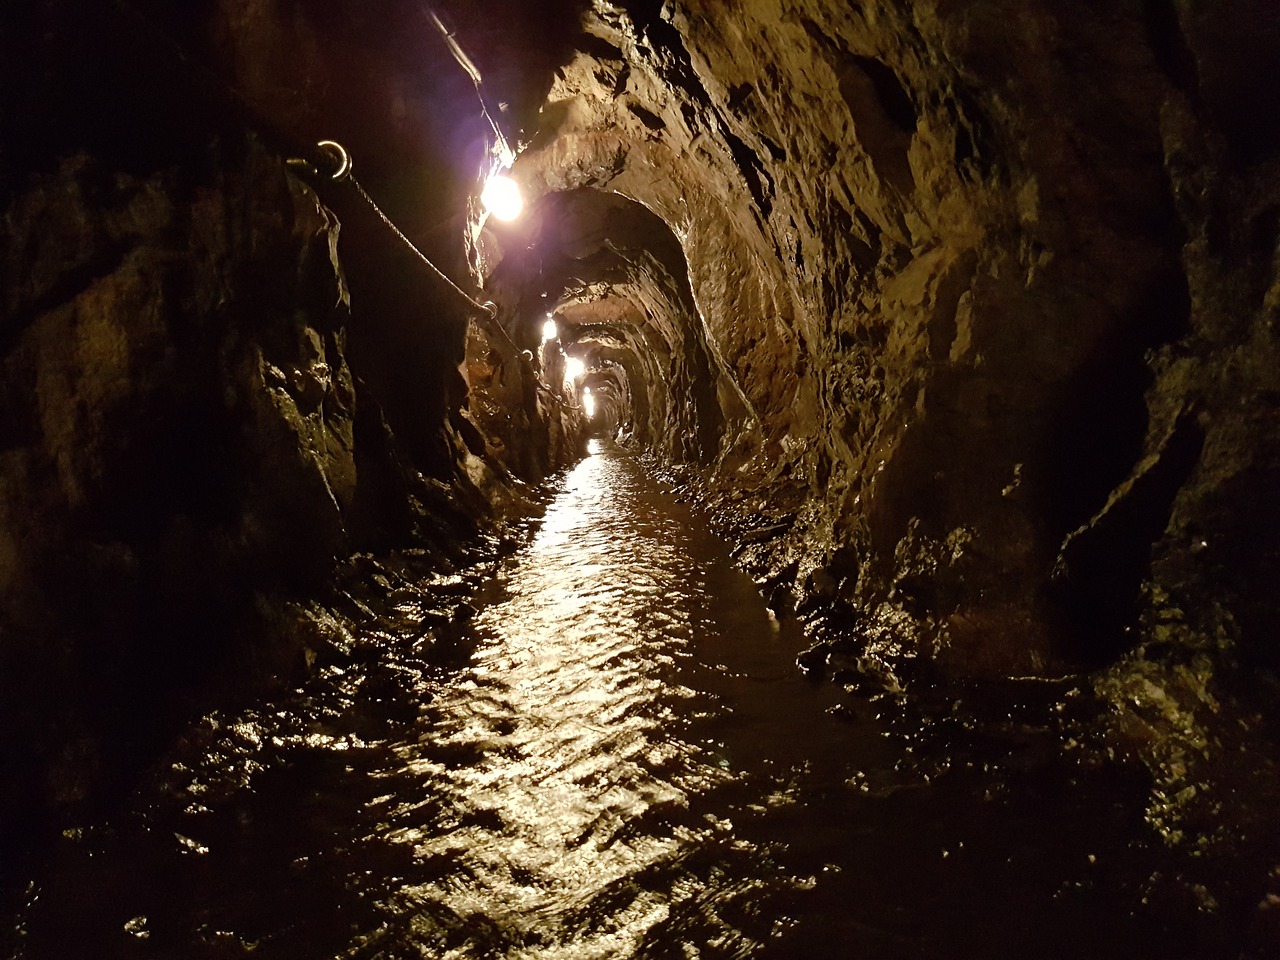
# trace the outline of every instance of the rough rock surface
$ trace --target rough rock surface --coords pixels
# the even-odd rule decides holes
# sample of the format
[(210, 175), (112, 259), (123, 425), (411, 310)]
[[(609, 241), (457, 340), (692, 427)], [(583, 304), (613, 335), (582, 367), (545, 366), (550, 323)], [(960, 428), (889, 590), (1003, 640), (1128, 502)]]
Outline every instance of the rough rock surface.
[[(602, 421), (673, 459), (703, 464), (696, 476), (777, 606), (799, 610), (817, 642), (805, 664), (847, 680), (869, 674), (896, 691), (916, 680), (962, 690), (1006, 677), (1074, 677), (1097, 698), (1101, 748), (1147, 766), (1155, 782), (1150, 820), (1172, 842), (1202, 842), (1238, 814), (1253, 840), (1273, 835), (1249, 800), (1274, 792), (1275, 600), (1267, 586), (1280, 572), (1275, 505), (1280, 109), (1264, 96), (1280, 52), (1280, 24), (1271, 5), (1244, 0), (1221, 10), (1159, 0), (1115, 4), (734, 2), (688, 3), (594, 2), (577, 57), (558, 73), (516, 174), (547, 211), (610, 207), (600, 190), (647, 208), (680, 244), (681, 259), (614, 216), (583, 217), (568, 241), (545, 222), (518, 264), (498, 253), (484, 267), (497, 279), (539, 288), (596, 368), (587, 376), (609, 399)], [(542, 308), (526, 296), (524, 324)]]
[[(874, 649), (906, 622), (932, 664), (952, 675), (1048, 674), (1107, 663), (1124, 650), (1153, 546), (1192, 492), (1242, 471), (1266, 484), (1275, 206), (1267, 190), (1277, 120), (1268, 106), (1242, 124), (1227, 81), (1255, 75), (1277, 28), (1262, 6), (1241, 6), (1234, 28), (1159, 2), (1061, 12), (1046, 4), (775, 4), (673, 5), (597, 3), (586, 24), (592, 42), (556, 78), (538, 135), (516, 166), (524, 182), (549, 203), (602, 188), (638, 202), (663, 219), (682, 247), (691, 297), (647, 298), (611, 264), (576, 252), (577, 286), (550, 293), (600, 326), (615, 323), (643, 366), (643, 338), (699, 343), (713, 398), (714, 475), (733, 493), (758, 485), (772, 501), (790, 484), (805, 502), (787, 536), (765, 552), (786, 565), (802, 606), (850, 612), (836, 632), (858, 637), (857, 650)], [(656, 445), (679, 456), (695, 391), (671, 386), (651, 371), (631, 391), (670, 411)], [(640, 238), (635, 228), (580, 225), (571, 232), (618, 251)], [(1230, 350), (1249, 359), (1216, 393), (1198, 382)], [(1252, 64), (1225, 64), (1247, 35)], [(538, 277), (543, 284), (553, 242), (542, 238)], [(1216, 448), (1231, 420), (1232, 451)], [(635, 274), (669, 277), (669, 265)]]
[[(443, 70), (412, 81), (421, 61), (393, 40), (420, 11), (384, 23), (358, 11), (285, 11), (270, 3), (213, 2), (181, 13), (142, 1), (81, 10), (51, 0), (7, 6), (0, 21), (6, 85), (16, 93), (0, 106), (0, 210), (0, 658), (0, 755), (4, 759), (0, 835), (46, 809), (65, 809), (128, 782), (129, 771), (219, 679), (229, 691), (245, 677), (287, 679), (331, 642), (316, 604), (352, 552), (414, 546), (424, 565), (456, 566), (484, 525), (537, 508), (524, 489), (578, 456), (581, 422), (560, 390), (535, 389), (505, 333), (468, 312), (350, 188), (289, 173), (285, 161), (319, 136), (341, 136), (358, 156), (370, 187), (402, 205), (409, 190), (391, 179), (413, 157), (428, 173), (423, 219), (461, 206), (478, 170), (456, 169), (446, 146), (429, 150), (415, 118), (458, 138), (477, 134), (478, 112), (431, 99), (457, 79)], [(428, 236), (424, 246), (465, 281), (462, 216), (446, 235)], [(334, 73), (373, 60), (381, 67), (329, 96)], [(498, 430), (492, 412), (509, 409), (522, 417), (517, 429)]]
[[(112, 683), (170, 698), (210, 665), (247, 610), (267, 620), (325, 580), (342, 554), (424, 542), (450, 563), (478, 518), (525, 510), (531, 490), (580, 451), (582, 386), (598, 399), (593, 429), (643, 447), (696, 482), (778, 610), (795, 610), (816, 642), (804, 664), (842, 680), (957, 696), (1014, 678), (1075, 684), (1094, 711), (1078, 732), (1094, 752), (1148, 769), (1151, 823), (1171, 843), (1228, 851), (1238, 833), (1256, 858), (1273, 832), (1256, 798), (1275, 795), (1276, 645), (1280, 455), (1280, 102), (1268, 95), (1280, 57), (1280, 21), (1270, 0), (1093, 2), (818, 0), (558, 0), (550, 5), (440, 3), (488, 84), (489, 109), (521, 152), (513, 168), (532, 205), (524, 222), (500, 227), (468, 204), (493, 156), (471, 78), (447, 56), (418, 5), (288, 5), (259, 0), (212, 0), (180, 10), (142, 0), (86, 12), (37, 0), (4, 9), (2, 130), (0, 190), (7, 226), (0, 250), (0, 574), (6, 727), (28, 742), (22, 777), (70, 797), (92, 743), (162, 713), (154, 698), (57, 728), (46, 691), (99, 696)], [(469, 314), (348, 188), (284, 174), (283, 156), (324, 136), (351, 147), (361, 183), (466, 291), (498, 302), (497, 318)], [(565, 387), (570, 357), (587, 371)]]
[[(66, 158), (13, 199), (7, 212), (4, 260), (8, 348), (3, 361), (5, 435), (0, 510), (0, 586), (4, 599), (6, 703), (35, 746), (46, 737), (50, 699), (95, 714), (103, 687), (141, 712), (217, 659), (253, 591), (316, 581), (317, 567), (345, 548), (344, 516), (354, 498), (353, 386), (342, 348), (348, 298), (333, 252), (337, 224), (253, 142), (216, 146), (218, 172), (200, 178), (172, 167), (141, 178), (82, 154)], [(50, 636), (80, 637), (44, 650)], [(60, 781), (57, 791), (76, 793), (77, 785)]]
[[(1188, 295), (1180, 260), (1175, 209), (1163, 166), (1161, 103), (1179, 96), (1147, 44), (1141, 8), (1058, 17), (1048, 8), (812, 4), (620, 9), (599, 3), (588, 29), (599, 42), (562, 72), (544, 107), (545, 124), (517, 168), (536, 191), (602, 187), (639, 201), (662, 218), (682, 242), (696, 314), (672, 306), (670, 322), (706, 339), (724, 427), (712, 454), (728, 484), (799, 485), (806, 503), (785, 544), (801, 604), (859, 610), (853, 629), (872, 647), (905, 616), (914, 622), (931, 658), (949, 671), (970, 674), (1045, 673), (1102, 654), (1061, 633), (1060, 594), (1072, 609), (1121, 603), (1062, 553), (1072, 532), (1090, 523), (1139, 457), (1145, 425), (1143, 353), (1177, 338), (1186, 326)], [(1180, 477), (1150, 495), (1154, 538)], [(1094, 67), (1082, 83), (1069, 79), (1061, 65), (1086, 60)], [(1136, 595), (1141, 561), (1119, 572)], [(687, 436), (690, 426), (672, 415), (668, 433)]]

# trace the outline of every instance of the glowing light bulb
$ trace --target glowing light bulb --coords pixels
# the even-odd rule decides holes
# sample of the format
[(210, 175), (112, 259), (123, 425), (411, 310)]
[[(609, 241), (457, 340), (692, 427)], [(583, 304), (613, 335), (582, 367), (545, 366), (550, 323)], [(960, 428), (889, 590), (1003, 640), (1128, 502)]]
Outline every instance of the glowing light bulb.
[(595, 413), (595, 399), (590, 388), (584, 388), (582, 394), (581, 402), (583, 410), (587, 418), (593, 418)]
[(480, 196), (481, 203), (490, 214), (502, 221), (512, 221), (521, 214), (524, 204), (520, 189), (515, 180), (504, 174), (497, 174), (489, 178)]
[(570, 356), (566, 358), (564, 371), (566, 383), (571, 383), (582, 377), (585, 373), (585, 364), (583, 360), (577, 357)]
[(542, 329), (542, 341), (544, 344), (549, 341), (555, 339), (558, 335), (558, 328), (554, 319), (548, 318), (544, 323)]

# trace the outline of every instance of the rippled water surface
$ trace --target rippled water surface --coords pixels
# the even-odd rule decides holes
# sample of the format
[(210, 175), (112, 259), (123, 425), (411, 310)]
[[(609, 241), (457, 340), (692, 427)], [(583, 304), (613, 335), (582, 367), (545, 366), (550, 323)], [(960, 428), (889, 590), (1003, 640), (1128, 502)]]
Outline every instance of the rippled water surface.
[[(68, 831), (47, 871), (31, 888), (18, 942), (23, 957), (510, 958), (744, 957), (1176, 957), (1201, 927), (1143, 913), (1149, 865), (1131, 843), (1140, 819), (1127, 784), (1079, 774), (1067, 762), (1021, 761), (1017, 739), (970, 740), (942, 751), (884, 719), (875, 699), (832, 711), (838, 689), (806, 682), (793, 667), (799, 639), (772, 619), (750, 582), (693, 513), (647, 477), (640, 461), (606, 448), (572, 470), (533, 542), (499, 567), (476, 601), (474, 653), (446, 668), (409, 631), (374, 633), (381, 653), (330, 666), (288, 701), (206, 718), (118, 822)], [(400, 623), (424, 619), (422, 603), (400, 591)]]

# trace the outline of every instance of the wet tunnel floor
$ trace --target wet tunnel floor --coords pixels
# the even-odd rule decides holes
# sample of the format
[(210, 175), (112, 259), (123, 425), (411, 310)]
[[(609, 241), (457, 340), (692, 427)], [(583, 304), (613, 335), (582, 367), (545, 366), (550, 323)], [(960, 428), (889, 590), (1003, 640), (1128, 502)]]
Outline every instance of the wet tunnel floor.
[[(476, 601), (476, 649), (451, 667), (434, 664), (410, 635), (375, 637), (378, 654), (327, 666), (290, 698), (202, 720), (116, 820), (67, 832), (20, 916), (20, 958), (397, 958), (854, 957), (877, 958), (1159, 958), (1228, 956), (1228, 949), (1193, 910), (1157, 910), (1149, 902), (1158, 856), (1143, 842), (1140, 790), (1105, 770), (1089, 770), (1019, 734), (951, 740), (945, 750), (905, 722), (888, 700), (851, 700), (833, 685), (808, 683), (793, 667), (800, 637), (771, 618), (753, 585), (694, 513), (647, 476), (640, 461), (606, 448), (572, 470), (531, 543), (499, 567)], [(402, 614), (413, 613), (413, 597), (399, 597)]]

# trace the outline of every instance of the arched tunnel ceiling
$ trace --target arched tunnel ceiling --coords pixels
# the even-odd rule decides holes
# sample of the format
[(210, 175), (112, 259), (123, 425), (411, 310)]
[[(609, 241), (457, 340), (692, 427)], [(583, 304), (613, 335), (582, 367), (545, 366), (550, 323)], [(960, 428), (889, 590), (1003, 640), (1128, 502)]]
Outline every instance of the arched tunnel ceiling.
[(715, 383), (726, 376), (709, 349), (705, 328), (695, 305), (684, 252), (677, 237), (661, 219), (638, 203), (618, 195), (586, 187), (545, 194), (529, 211), (527, 223), (506, 229), (496, 243), (516, 248), (515, 256), (496, 257), (489, 285), (500, 303), (517, 305), (502, 316), (509, 333), (517, 343), (533, 345), (548, 315), (558, 322), (560, 348), (586, 362), (589, 370), (609, 359), (626, 371), (631, 401), (619, 416), (623, 426), (645, 445), (652, 444), (678, 456), (710, 462), (717, 455), (724, 415), (713, 392)]
[[(602, 428), (690, 480), (777, 611), (796, 613), (813, 645), (805, 666), (901, 692), (919, 681), (1072, 683), (1112, 714), (1106, 744), (1149, 765), (1163, 798), (1184, 795), (1255, 731), (1280, 667), (1275, 589), (1280, 569), (1280, 99), (1271, 94), (1280, 43), (1274, 0), (1064, 2), (1047, 0), (442, 0), (387, 3), (122, 0), (108, 4), (0, 3), (0, 202), (0, 659), (0, 700), (15, 720), (0, 748), (33, 738), (16, 797), (78, 795), (81, 749), (171, 712), (240, 653), (267, 669), (345, 640), (301, 610), (344, 563), (403, 548), (452, 572), (464, 561), (459, 543), (536, 506), (528, 491), (582, 454), (580, 393), (562, 387), (564, 351), (584, 357)], [(472, 72), (450, 56), (428, 10), (436, 9), (483, 79), (486, 113), (520, 152), (511, 171), (529, 200), (526, 217), (508, 226), (483, 221), (475, 198), (497, 157)], [(359, 183), (460, 291), (442, 282), (352, 187), (290, 164), (327, 137), (350, 147)], [(540, 328), (550, 312), (561, 335), (544, 348)], [(466, 299), (495, 301), (496, 318)]]
[[(1070, 606), (1122, 619), (1187, 469), (1169, 438), (1185, 429), (1144, 399), (1154, 372), (1144, 359), (1186, 333), (1190, 303), (1181, 257), (1189, 211), (1179, 198), (1177, 157), (1198, 121), (1187, 86), (1231, 56), (1203, 18), (1134, 2), (1110, 12), (1008, 3), (593, 3), (575, 52), (557, 71), (513, 174), (534, 202), (527, 232), (479, 234), (475, 263), (517, 339), (549, 308), (563, 321), (566, 346), (581, 335), (588, 353), (620, 362), (643, 415), (637, 435), (666, 454), (717, 466), (714, 475), (807, 497), (796, 532), (798, 582), (832, 582), (867, 608), (923, 617), (961, 661), (972, 634), (1019, 636), (990, 662), (994, 669), (1046, 670), (1062, 650), (1054, 624)], [(1080, 529), (1102, 544), (1138, 538), (1114, 590), (1086, 571)], [(1125, 487), (1152, 457), (1166, 463), (1167, 480)], [(1130, 494), (1141, 531), (1111, 504)], [(933, 569), (928, 589), (910, 586), (918, 562)], [(1087, 84), (1065, 67), (1086, 63)], [(604, 325), (610, 344), (587, 342)]]
[[(377, 396), (367, 404), (429, 476), (456, 477), (459, 430), (469, 456), (492, 453), (531, 479), (549, 470), (537, 402), (510, 414), (530, 391), (516, 357), (540, 350), (539, 325), (551, 311), (563, 321), (563, 344), (612, 369), (637, 439), (668, 459), (698, 462), (715, 490), (760, 492), (759, 509), (791, 524), (789, 538), (768, 558), (818, 607), (837, 597), (878, 623), (907, 615), (969, 670), (975, 644), (991, 671), (1048, 672), (1075, 646), (1058, 635), (1067, 609), (1099, 609), (1099, 657), (1117, 654), (1154, 550), (1197, 512), (1185, 490), (1204, 450), (1271, 450), (1245, 411), (1271, 395), (1265, 371), (1231, 382), (1240, 403), (1218, 402), (1217, 367), (1268, 307), (1275, 218), (1266, 171), (1280, 144), (1280, 108), (1249, 82), (1274, 72), (1277, 27), (1267, 0), (1225, 0), (1227, 15), (1164, 0), (1062, 6), (1040, 1), (728, 0), (724, 2), (441, 0), (433, 4), (482, 77), (487, 110), (520, 152), (512, 171), (531, 205), (524, 222), (480, 225), (475, 199), (493, 132), (480, 110), (472, 75), (451, 57), (420, 3), (297, 5), (211, 0), (190, 9), (144, 0), (124, 4), (195, 57), (157, 56), (154, 30), (107, 30), (120, 8), (80, 16), (49, 0), (28, 44), (12, 42), (5, 109), (49, 123), (41, 96), (78, 121), (82, 135), (7, 140), (0, 187), (17, 192), (25, 175), (49, 169), (70, 142), (104, 159), (128, 155), (138, 177), (251, 131), (271, 148), (333, 135), (351, 147), (360, 179), (443, 270), (500, 305), (499, 330), (466, 320), (460, 299), (421, 267), (350, 192), (320, 184), (319, 193), (341, 222), (352, 375)], [(89, 57), (86, 75), (128, 80), (120, 89), (174, 91), (162, 107), (166, 127), (207, 112), (208, 124), (179, 144), (141, 135), (152, 118), (37, 71), (25, 78), (19, 65), (45, 34), (78, 38), (69, 59)], [(1216, 477), (1252, 476), (1241, 457), (1203, 469)], [(1202, 377), (1179, 380), (1179, 351), (1201, 360)], [(219, 91), (190, 76), (189, 62), (209, 62)], [(1248, 563), (1266, 554), (1259, 534), (1245, 533)], [(1209, 265), (1231, 261), (1241, 277), (1212, 278)], [(490, 444), (468, 427), (468, 417), (504, 437)], [(120, 34), (121, 57), (91, 39)], [(476, 359), (473, 381), (457, 361)]]

